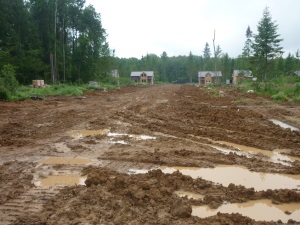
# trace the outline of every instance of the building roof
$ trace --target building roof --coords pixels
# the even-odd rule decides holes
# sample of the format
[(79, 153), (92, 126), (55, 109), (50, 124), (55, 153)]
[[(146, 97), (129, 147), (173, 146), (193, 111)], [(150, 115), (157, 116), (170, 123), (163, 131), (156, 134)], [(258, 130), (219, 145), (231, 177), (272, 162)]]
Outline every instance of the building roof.
[(131, 77), (134, 77), (139, 76), (143, 73), (144, 73), (148, 76), (154, 76), (154, 72), (152, 71), (134, 71), (132, 72), (131, 73)]
[(300, 70), (296, 71), (293, 73), (298, 76), (300, 76)]
[(252, 78), (253, 77), (252, 72), (253, 71), (247, 70), (233, 70), (233, 76), (238, 76), (243, 75), (241, 76)]
[(201, 77), (205, 77), (208, 73), (211, 74), (212, 77), (220, 77), (222, 76), (222, 72), (220, 71), (199, 71), (198, 74), (199, 79)]

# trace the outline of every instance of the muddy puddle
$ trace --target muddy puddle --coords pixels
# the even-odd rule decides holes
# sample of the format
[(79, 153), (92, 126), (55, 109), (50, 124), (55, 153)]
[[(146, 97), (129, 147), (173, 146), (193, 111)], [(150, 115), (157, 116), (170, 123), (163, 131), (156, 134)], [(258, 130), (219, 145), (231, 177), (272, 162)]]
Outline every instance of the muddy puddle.
[(145, 174), (149, 172), (149, 170), (145, 169), (129, 169), (127, 173), (130, 174)]
[(250, 201), (245, 203), (231, 204), (224, 204), (216, 209), (212, 209), (207, 206), (192, 206), (192, 215), (197, 216), (203, 218), (215, 215), (219, 212), (224, 213), (239, 213), (243, 215), (251, 218), (258, 221), (276, 221), (280, 220), (285, 223), (290, 219), (297, 220), (295, 221), (300, 221), (300, 204), (298, 203), (281, 204), (279, 205), (272, 204), (271, 200), (258, 200), (254, 201)]
[(214, 143), (224, 145), (238, 149), (236, 150), (232, 150), (212, 145), (210, 146), (220, 151), (224, 151), (224, 154), (229, 154), (230, 152), (234, 153), (238, 155), (244, 155), (249, 158), (251, 158), (255, 155), (260, 155), (266, 157), (267, 161), (275, 163), (278, 163), (289, 166), (293, 162), (296, 160), (300, 160), (300, 158), (287, 155), (285, 154), (289, 152), (287, 151), (289, 150), (279, 149), (272, 151), (270, 151), (252, 147), (242, 145), (229, 142), (221, 141), (214, 141)]
[(279, 126), (285, 129), (290, 129), (292, 131), (300, 131), (299, 129), (283, 122), (275, 119), (270, 119), (270, 121), (274, 123), (274, 124)]
[(71, 175), (71, 174), (69, 175), (64, 175), (50, 176), (41, 180), (37, 182), (35, 182), (35, 185), (41, 187), (62, 186), (66, 186), (79, 185), (85, 185), (85, 183), (86, 177), (82, 177), (82, 176), (75, 174)]
[[(75, 139), (81, 139), (88, 136), (105, 135), (112, 138), (127, 137), (137, 140), (152, 140), (156, 139), (156, 137), (145, 135), (128, 134), (118, 133), (113, 133), (108, 129), (104, 129), (102, 130), (74, 130), (66, 132), (66, 134)], [(125, 144), (129, 144), (128, 143), (124, 141), (122, 142), (118, 142), (115, 143)], [(111, 139), (111, 143), (112, 141), (114, 139)]]
[(113, 137), (128, 137), (132, 138), (136, 140), (151, 140), (156, 139), (156, 137), (145, 135), (141, 135), (129, 134), (113, 133), (108, 133), (108, 135), (106, 136)]
[[(238, 155), (241, 156), (245, 156), (248, 158), (252, 158), (255, 156), (263, 156), (262, 160), (265, 160), (269, 162), (283, 164), (281, 165), (291, 166), (291, 163), (297, 160), (300, 161), (300, 158), (298, 157), (291, 156), (287, 155), (290, 151), (283, 149), (277, 149), (272, 151), (251, 147), (242, 145), (224, 141), (216, 141), (209, 138), (201, 137), (196, 137), (201, 139), (205, 139), (211, 142), (213, 144), (204, 144), (203, 142), (203, 145), (211, 147), (225, 154), (233, 153)], [(228, 146), (228, 148), (225, 147)], [(192, 136), (195, 137), (197, 136)]]
[(87, 164), (91, 162), (92, 161), (86, 158), (73, 158), (57, 157), (51, 157), (40, 161), (40, 163), (45, 164), (78, 164), (82, 165)]
[(189, 199), (193, 199), (197, 200), (205, 198), (204, 197), (204, 195), (194, 193), (185, 191), (176, 191), (173, 193), (180, 197), (185, 197)]
[(223, 185), (223, 186), (227, 186), (231, 183), (238, 185), (242, 185), (248, 188), (252, 188), (253, 187), (256, 191), (260, 191), (270, 189), (300, 189), (300, 175), (280, 174), (265, 173), (251, 172), (247, 168), (239, 166), (231, 166), (223, 165), (212, 168), (204, 168), (182, 167), (161, 167), (161, 170), (165, 173), (172, 173), (178, 170), (183, 174), (190, 176), (195, 179), (200, 178), (211, 181), (215, 183), (219, 183)]

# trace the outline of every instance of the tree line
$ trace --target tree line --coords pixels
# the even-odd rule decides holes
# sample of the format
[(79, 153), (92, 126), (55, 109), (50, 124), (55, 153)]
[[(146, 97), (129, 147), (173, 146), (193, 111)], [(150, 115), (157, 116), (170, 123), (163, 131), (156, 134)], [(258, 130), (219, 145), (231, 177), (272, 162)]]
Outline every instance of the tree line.
[(43, 79), (49, 82), (55, 83), (62, 82), (86, 82), (89, 80), (98, 80), (107, 74), (110, 69), (111, 53), (106, 38), (106, 30), (102, 27), (100, 14), (96, 12), (93, 6), (85, 6), (85, 0), (0, 0), (0, 71), (7, 65), (11, 65), (14, 69), (17, 80), (21, 83), (26, 84), (30, 83), (34, 79)]
[(231, 78), (234, 69), (241, 70), (251, 70), (258, 79), (264, 81), (268, 79), (285, 75), (292, 75), (295, 70), (300, 70), (300, 50), (298, 49), (295, 54), (289, 53), (286, 58), (283, 58), (283, 49), (280, 44), (282, 40), (277, 32), (278, 25), (273, 21), (268, 6), (263, 10), (263, 16), (257, 26), (257, 34), (254, 34), (248, 25), (245, 34), (246, 39), (244, 47), (241, 54), (235, 58), (229, 57), (228, 53), (223, 53), (220, 45), (214, 46), (212, 51), (207, 41), (203, 49), (203, 54), (199, 56), (193, 55), (191, 51), (188, 56), (168, 57), (167, 53), (163, 52), (160, 56), (153, 54), (148, 54), (140, 59), (132, 58), (128, 59), (124, 59), (117, 58), (116, 61), (120, 74), (125, 76), (134, 70), (151, 70), (155, 71), (156, 79), (167, 82), (176, 81), (190, 82), (197, 80), (197, 71), (213, 71), (215, 70), (222, 71), (223, 76), (223, 80)]
[(140, 59), (134, 58), (122, 58), (114, 57), (114, 52), (109, 48), (109, 44), (106, 39), (106, 30), (102, 27), (100, 14), (96, 12), (93, 6), (86, 6), (85, 0), (0, 0), (0, 74), (14, 74), (17, 81), (25, 85), (36, 79), (42, 79), (50, 83), (74, 82), (85, 83), (92, 80), (98, 81), (109, 80), (112, 69), (117, 69), (121, 77), (129, 77), (132, 71), (154, 71), (156, 81), (167, 82), (197, 82), (197, 71), (212, 71), (217, 70), (222, 71), (223, 80), (231, 78), (233, 69), (246, 70), (252, 70), (254, 75), (263, 80), (274, 77), (291, 74), (296, 70), (300, 70), (300, 51), (289, 53), (287, 57), (283, 58), (283, 50), (280, 45), (282, 40), (277, 32), (277, 25), (272, 19), (269, 9), (265, 8), (263, 15), (257, 26), (257, 34), (253, 33), (250, 27), (246, 28), (245, 39), (245, 45), (238, 57), (234, 58), (223, 52), (220, 45), (213, 46), (213, 52), (208, 42), (203, 47), (203, 55), (195, 55), (191, 52), (185, 56), (168, 56), (167, 52), (163, 52), (159, 56), (155, 54), (147, 54)]

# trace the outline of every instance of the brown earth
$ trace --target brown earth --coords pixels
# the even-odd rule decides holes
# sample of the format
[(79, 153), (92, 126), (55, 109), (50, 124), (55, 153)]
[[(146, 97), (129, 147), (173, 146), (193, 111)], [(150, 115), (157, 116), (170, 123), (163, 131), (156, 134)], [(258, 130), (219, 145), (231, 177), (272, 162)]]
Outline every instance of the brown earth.
[[(259, 191), (232, 184), (227, 187), (201, 179), (193, 179), (178, 172), (171, 174), (164, 174), (156, 168), (164, 166), (214, 167), (218, 165), (234, 165), (245, 166), (251, 171), (288, 174), (300, 174), (300, 161), (295, 161), (289, 166), (266, 161), (265, 156), (259, 155), (249, 158), (235, 154), (224, 154), (212, 147), (212, 144), (234, 150), (234, 148), (214, 141), (223, 141), (271, 151), (284, 148), (287, 155), (300, 156), (300, 133), (274, 125), (269, 119), (277, 119), (300, 129), (300, 105), (296, 103), (285, 104), (272, 102), (269, 98), (251, 93), (243, 93), (234, 88), (207, 88), (190, 85), (156, 85), (145, 87), (133, 86), (107, 91), (88, 92), (82, 97), (49, 97), (43, 100), (29, 100), (21, 102), (0, 102), (0, 194), (0, 224), (275, 224), (262, 221), (255, 221), (239, 214), (221, 214), (206, 218), (200, 218), (191, 215), (193, 205), (208, 205), (212, 208), (217, 208), (225, 201), (234, 203), (260, 199), (271, 199), (275, 204), (294, 202), (300, 202), (300, 193), (296, 190), (275, 190)], [(53, 175), (80, 174), (87, 176), (86, 185), (41, 187), (36, 182)], [(50, 157), (79, 158), (90, 159), (89, 164), (69, 163), (62, 164), (41, 162)], [(204, 195), (204, 200), (181, 198), (173, 193), (177, 190), (185, 190)], [(75, 130), (87, 130), (96, 134), (73, 139), (67, 132)], [(145, 174), (127, 174), (131, 169), (155, 169)], [(148, 135), (157, 139), (145, 140), (137, 139), (138, 135)], [(113, 136), (106, 135), (108, 130), (112, 133), (118, 133)], [(103, 133), (96, 133), (103, 129)], [(134, 136), (116, 135), (125, 134)]]

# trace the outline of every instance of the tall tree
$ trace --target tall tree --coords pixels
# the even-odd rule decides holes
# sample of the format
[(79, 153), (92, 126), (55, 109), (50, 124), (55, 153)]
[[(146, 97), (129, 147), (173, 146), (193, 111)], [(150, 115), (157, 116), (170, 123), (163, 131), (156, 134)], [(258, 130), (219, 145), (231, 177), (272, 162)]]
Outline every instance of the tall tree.
[(285, 61), (284, 70), (286, 75), (287, 74), (293, 74), (293, 72), (295, 69), (295, 60), (294, 56), (290, 53), (289, 53)]
[(164, 82), (167, 82), (166, 66), (166, 65), (168, 57), (166, 52), (164, 51), (161, 56), (163, 70), (162, 73), (163, 74), (162, 79)]
[(253, 45), (252, 41), (253, 33), (250, 28), (250, 26), (248, 26), (246, 32), (246, 38), (245, 47), (244, 45), (242, 56), (246, 58), (247, 59), (249, 59), (252, 54), (252, 45)]
[(280, 43), (283, 39), (278, 38), (281, 36), (277, 33), (278, 26), (274, 20), (273, 22), (268, 6), (264, 10), (262, 19), (259, 22), (257, 28), (258, 34), (254, 36), (254, 42), (252, 46), (253, 47), (255, 63), (257, 67), (259, 73), (261, 73), (263, 80), (266, 80), (267, 76), (270, 72), (271, 68), (270, 67), (270, 61), (276, 57), (281, 55), (283, 53), (282, 49), (283, 49), (280, 45)]
[(211, 53), (211, 51), (208, 43), (206, 42), (203, 52), (203, 57), (206, 59), (210, 59)]
[(211, 55), (211, 51), (208, 43), (206, 42), (203, 52), (204, 66), (205, 67), (201, 69), (203, 70), (207, 70), (211, 69), (211, 64), (210, 59)]
[(191, 51), (188, 57), (187, 64), (188, 64), (187, 67), (188, 72), (187, 70), (187, 72), (189, 80), (189, 83), (192, 83), (193, 81), (193, 75), (196, 74), (194, 59), (194, 57), (192, 53)]

